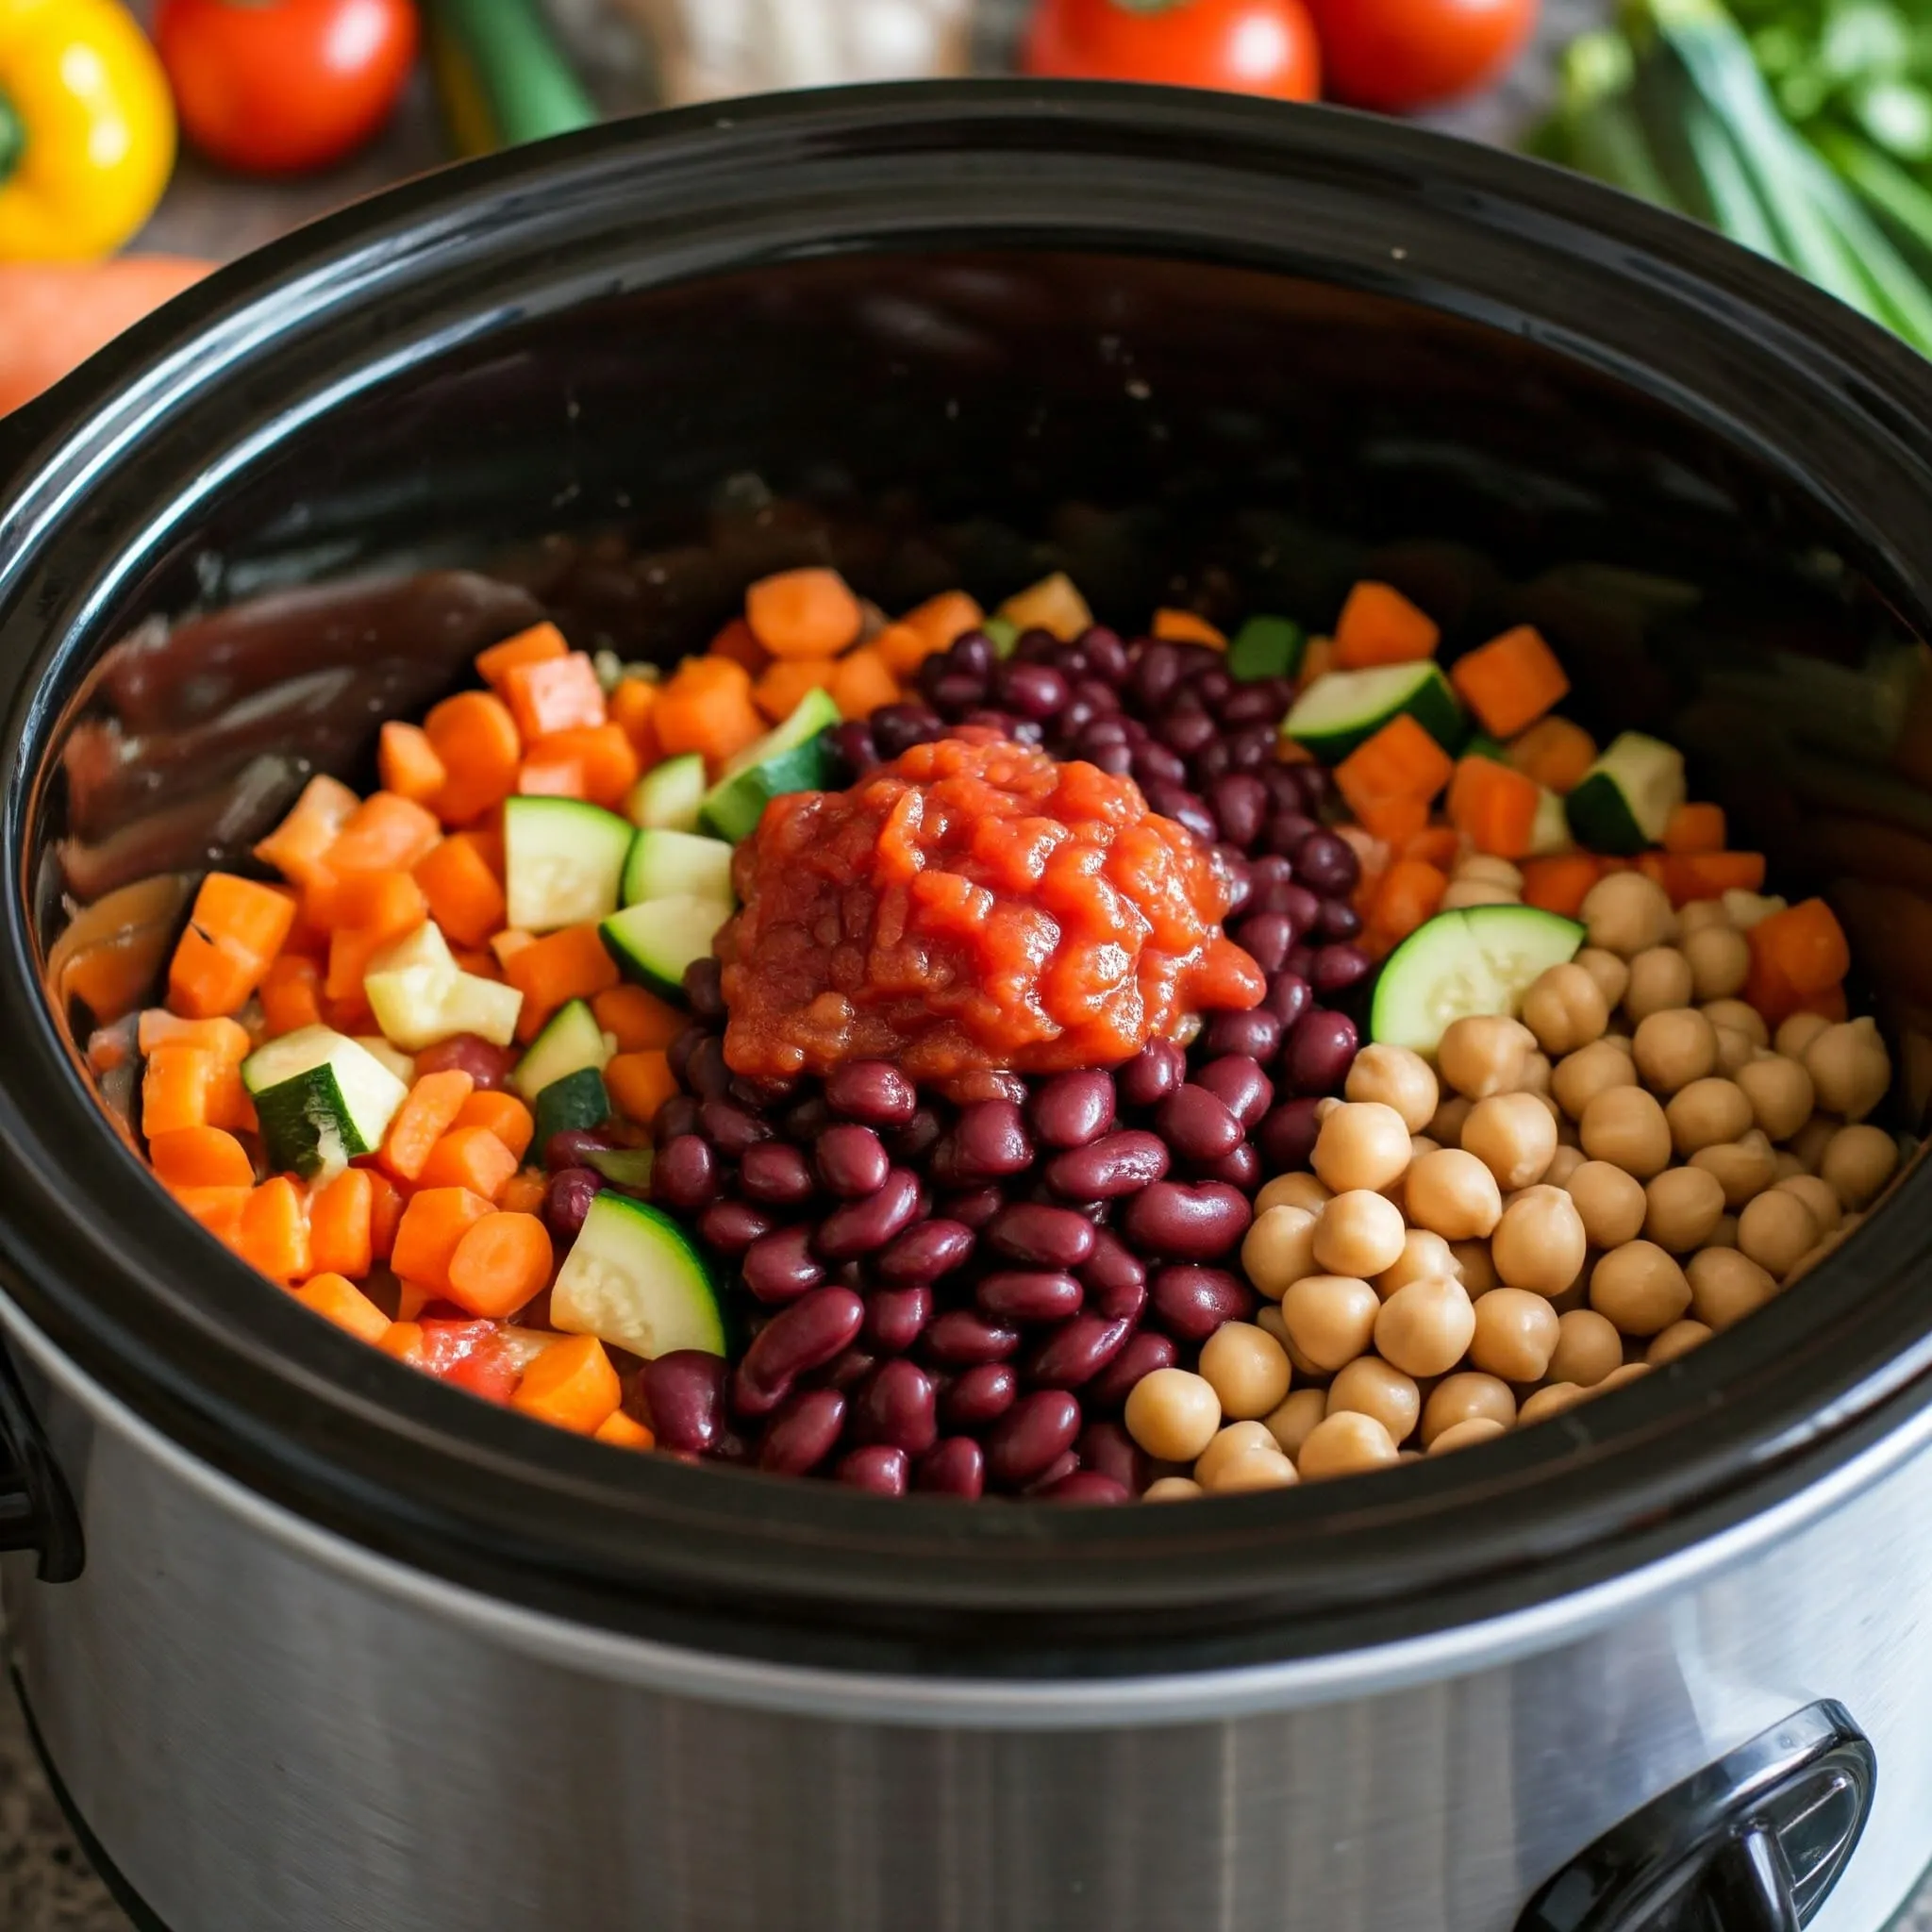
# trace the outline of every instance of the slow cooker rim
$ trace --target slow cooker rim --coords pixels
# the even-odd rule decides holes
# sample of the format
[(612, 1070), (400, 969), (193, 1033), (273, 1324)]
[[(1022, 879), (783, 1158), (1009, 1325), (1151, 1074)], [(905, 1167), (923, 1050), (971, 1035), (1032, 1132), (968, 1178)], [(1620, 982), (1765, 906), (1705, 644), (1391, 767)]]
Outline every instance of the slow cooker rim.
[[(737, 1513), (765, 1538), (790, 1533), (800, 1585), (862, 1548), (891, 1571), (842, 1601), (911, 1592), (1050, 1624), (1080, 1592), (1049, 1565), (1078, 1557), (1086, 1580), (1150, 1614), (1174, 1607), (1158, 1574), (1192, 1558), (1255, 1579), (1253, 1548), (1345, 1574), (1337, 1543), (1465, 1537), (1463, 1570), (1548, 1595), (1565, 1564), (1609, 1561), (1648, 1517), (1693, 1536), (1687, 1489), (1722, 1510), (1740, 1507), (1740, 1487), (1834, 1459), (1857, 1420), (1932, 1397), (1932, 1351), (1841, 1346), (1830, 1407), (1777, 1400), (1774, 1338), (1796, 1326), (1789, 1298), (1726, 1341), (1724, 1361), (1693, 1357), (1603, 1407), (1444, 1466), (1364, 1481), (1345, 1510), (1298, 1495), (1120, 1516), (887, 1503), (717, 1471), (623, 1463), (439, 1389), (297, 1316), (185, 1219), (155, 1212), (145, 1257), (129, 1253), (110, 1217), (76, 1216), (29, 1158), (7, 1247), (17, 1298), (75, 1360), (210, 1457), (372, 1541), (423, 1552), (420, 1536), (499, 1560), (505, 1591), (573, 1603), (594, 1618), (625, 1617), (609, 1594), (638, 1581), (618, 1537), (632, 1506), (649, 1504), (666, 1529)], [(217, 276), (67, 384), (24, 427), (42, 439), (35, 483), (63, 494), (58, 513), (103, 482), (100, 465), (140, 408), (166, 408), (168, 382), (187, 383), (202, 328), (386, 242), (392, 271), (441, 230), (480, 222), (498, 187), (595, 169), (607, 156), (653, 155), (691, 136), (747, 126), (811, 147), (932, 127), (942, 108), (974, 126), (1011, 123), (1015, 148), (1074, 126), (1091, 142), (1241, 135), (1245, 165), (1375, 168), (1407, 157), (1437, 193), (1491, 197), (1488, 214), (1576, 232), (1579, 220), (1726, 305), (1752, 298), (1759, 325), (1805, 335), (1860, 388), (1880, 375), (1924, 395), (1927, 374), (1905, 349), (1803, 285), (1695, 229), (1571, 176), (1390, 124), (1145, 90), (939, 83), (739, 104), (608, 128), (407, 187), (316, 226)], [(53, 1029), (37, 984), (19, 856), (34, 774), (16, 739), (7, 751), (8, 944), (0, 967), (0, 996), (29, 1016), (40, 1108), (78, 1134), (98, 1204), (126, 1191), (125, 1157)], [(364, 1434), (452, 1461), (441, 1503), (459, 1520), (441, 1527), (404, 1511), (327, 1459), (339, 1438)], [(1582, 1506), (1584, 1470), (1683, 1440), (1686, 1414), (1723, 1380), (1731, 1380), (1728, 1454), (1698, 1442), (1698, 1481), (1600, 1482), (1594, 1515)], [(1466, 1535), (1469, 1509), (1434, 1511), (1456, 1490), (1491, 1513), (1512, 1483), (1565, 1463), (1567, 1523), (1520, 1518), (1508, 1553)], [(165, 1339), (129, 1318), (156, 1316), (159, 1254), (175, 1284), (206, 1273), (228, 1290), (253, 1347), (212, 1331), (208, 1311), (183, 1302)], [(1895, 1285), (1932, 1247), (1906, 1236), (1906, 1204), (1924, 1209), (1929, 1187), (1922, 1172), (1851, 1249)], [(0, 615), (30, 563), (60, 536), (29, 486), (11, 515), (0, 515)], [(48, 1243), (98, 1254), (132, 1298), (119, 1322), (61, 1280)], [(46, 1154), (45, 1117), (29, 1120), (9, 1067), (0, 1136), (16, 1160)], [(1336, 1609), (1302, 1575), (1304, 1608), (1272, 1604), (1261, 1643), (1276, 1650)], [(513, 1514), (512, 1492), (603, 1522), (603, 1550)], [(774, 1583), (768, 1542), (750, 1564), (711, 1564), (703, 1588), (730, 1593)], [(1439, 1574), (1410, 1610), (1424, 1623), (1454, 1614)], [(42, 745), (53, 722), (43, 691), (25, 698), (26, 737)], [(904, 1574), (908, 1541), (947, 1555), (923, 1577)], [(1819, 1296), (1851, 1280), (1842, 1256), (1812, 1277)], [(294, 1441), (278, 1413), (293, 1396), (312, 1441)], [(1401, 1602), (1400, 1570), (1382, 1554), (1383, 1603)], [(1324, 1519), (1315, 1557), (1293, 1532), (1318, 1512)], [(994, 1651), (1041, 1645), (1037, 1632), (1000, 1632)], [(1604, 1414), (1624, 1423), (1622, 1450), (1604, 1434)], [(500, 1508), (477, 1510), (482, 1470)], [(60, 408), (73, 425), (64, 445), (51, 425)], [(142, 1199), (158, 1211), (161, 1192), (144, 1176)], [(234, 1387), (210, 1388), (216, 1356)]]

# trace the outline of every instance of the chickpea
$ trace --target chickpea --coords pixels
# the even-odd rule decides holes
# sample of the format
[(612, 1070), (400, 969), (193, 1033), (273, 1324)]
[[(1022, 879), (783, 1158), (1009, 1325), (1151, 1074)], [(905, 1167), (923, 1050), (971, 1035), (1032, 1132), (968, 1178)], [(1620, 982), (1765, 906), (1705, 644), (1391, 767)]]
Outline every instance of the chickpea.
[(1601, 1037), (1608, 1024), (1609, 1008), (1602, 989), (1588, 969), (1572, 961), (1546, 969), (1530, 986), (1524, 996), (1521, 1016), (1546, 1055), (1562, 1057)]
[(1786, 1179), (1803, 1175), (1808, 1172), (1804, 1160), (1796, 1153), (1787, 1150), (1780, 1150), (1775, 1154), (1774, 1161), (1774, 1185)]
[(1458, 1371), (1439, 1380), (1424, 1401), (1421, 1424), (1421, 1441), (1426, 1451), (1443, 1432), (1473, 1419), (1487, 1419), (1507, 1427), (1516, 1419), (1517, 1400), (1507, 1383), (1495, 1375), (1474, 1371)]
[(1438, 1066), (1441, 1077), (1455, 1091), (1473, 1101), (1519, 1089), (1528, 1055), (1536, 1046), (1535, 1036), (1519, 1022), (1503, 1016), (1478, 1015), (1456, 1020), (1445, 1029), (1438, 1049)]
[(1326, 1391), (1321, 1389), (1302, 1389), (1293, 1392), (1264, 1420), (1282, 1453), (1292, 1458), (1297, 1457), (1306, 1438), (1326, 1415)]
[(1366, 1279), (1393, 1266), (1402, 1254), (1407, 1230), (1400, 1208), (1378, 1193), (1357, 1191), (1335, 1196), (1316, 1224), (1312, 1245), (1319, 1272)]
[(1258, 1214), (1244, 1238), (1241, 1257), (1243, 1270), (1259, 1293), (1277, 1302), (1293, 1281), (1320, 1272), (1314, 1258), (1314, 1237), (1319, 1216), (1301, 1207), (1273, 1206)]
[(1595, 1386), (1624, 1361), (1623, 1337), (1609, 1318), (1586, 1307), (1561, 1315), (1558, 1337), (1543, 1374), (1553, 1382), (1567, 1383), (1582, 1389)]
[(1218, 1431), (1200, 1454), (1193, 1467), (1194, 1479), (1212, 1494), (1216, 1477), (1230, 1462), (1258, 1452), (1279, 1456), (1279, 1449), (1271, 1432), (1258, 1420), (1231, 1423)]
[(1590, 947), (1607, 951), (1626, 958), (1657, 945), (1669, 930), (1673, 912), (1667, 895), (1655, 882), (1636, 872), (1608, 874), (1592, 887), (1582, 902), (1580, 916), (1587, 928)]
[(1126, 1400), (1124, 1420), (1128, 1432), (1141, 1448), (1158, 1461), (1193, 1462), (1214, 1438), (1223, 1418), (1218, 1398), (1211, 1384), (1201, 1376), (1175, 1367), (1154, 1370), (1132, 1389)]
[(1716, 1031), (1702, 1014), (1690, 1008), (1674, 1008), (1651, 1014), (1640, 1023), (1633, 1039), (1632, 1053), (1636, 1069), (1644, 1085), (1656, 1092), (1670, 1094), (1710, 1073), (1718, 1058)]
[(1425, 1138), (1433, 1139), (1440, 1146), (1459, 1147), (1461, 1131), (1474, 1103), (1460, 1095), (1451, 1095), (1441, 1101), (1430, 1122)]
[(1290, 1207), (1317, 1214), (1331, 1196), (1329, 1190), (1312, 1174), (1292, 1173), (1279, 1175), (1266, 1183), (1256, 1197), (1255, 1211), (1257, 1217), (1277, 1207)]
[(1816, 1173), (1831, 1139), (1842, 1124), (1830, 1114), (1816, 1114), (1791, 1139), (1787, 1149), (1803, 1172)]
[(1478, 852), (1473, 852), (1457, 860), (1454, 868), (1454, 876), (1459, 879), (1477, 879), (1489, 881), (1507, 888), (1512, 893), (1520, 895), (1524, 883), (1524, 875), (1518, 867), (1506, 858)]
[(1474, 1308), (1463, 1285), (1445, 1276), (1411, 1282), (1380, 1306), (1374, 1331), (1374, 1346), (1383, 1358), (1406, 1374), (1421, 1378), (1442, 1374), (1454, 1368), (1468, 1349), (1474, 1328)]
[(1402, 1175), (1410, 1160), (1409, 1129), (1394, 1108), (1376, 1102), (1340, 1103), (1322, 1123), (1310, 1163), (1322, 1183), (1336, 1194), (1357, 1190), (1377, 1191)]
[(1859, 1124), (1840, 1127), (1825, 1145), (1818, 1172), (1846, 1208), (1862, 1210), (1885, 1189), (1899, 1162), (1898, 1147), (1892, 1136), (1874, 1126)]
[(1819, 1242), (1822, 1231), (1805, 1201), (1782, 1188), (1773, 1188), (1747, 1204), (1740, 1218), (1739, 1250), (1776, 1278), (1785, 1276), (1801, 1257)]
[(1650, 1373), (1650, 1365), (1641, 1359), (1622, 1365), (1588, 1394), (1593, 1397), (1610, 1392)]
[(1719, 899), (1689, 901), (1677, 910), (1680, 941), (1700, 931), (1711, 928), (1728, 928), (1731, 924)]
[(1318, 1124), (1324, 1123), (1331, 1114), (1345, 1104), (1341, 1097), (1330, 1095), (1318, 1099), (1314, 1108), (1314, 1118)]
[(1262, 1325), (1264, 1317), (1272, 1315), (1280, 1326), (1279, 1334), (1273, 1324), (1267, 1324), (1269, 1333), (1274, 1334), (1288, 1353), (1295, 1378), (1299, 1381), (1324, 1387), (1334, 1373), (1307, 1357), (1289, 1335), (1278, 1307), (1261, 1310), (1257, 1316), (1257, 1325)]
[(1707, 1147), (1733, 1142), (1752, 1129), (1754, 1117), (1751, 1101), (1734, 1081), (1714, 1077), (1694, 1080), (1673, 1097), (1665, 1111), (1673, 1145), (1679, 1156), (1686, 1158)]
[(1476, 1417), (1443, 1431), (1430, 1447), (1428, 1454), (1449, 1454), (1458, 1449), (1474, 1446), (1484, 1441), (1493, 1440), (1507, 1433), (1505, 1425), (1490, 1418)]
[(1604, 1037), (1605, 1042), (1616, 1049), (1628, 1059), (1634, 1060), (1634, 1039), (1627, 1027), (1620, 1022), (1613, 1024)]
[(1771, 1045), (1770, 1034), (1762, 1016), (1745, 1001), (1736, 998), (1721, 998), (1701, 1003), (1699, 1008), (1716, 1028), (1728, 1028), (1745, 1034), (1755, 1047), (1767, 1048)]
[(1762, 895), (1740, 889), (1729, 889), (1722, 896), (1722, 903), (1733, 925), (1741, 931), (1747, 931), (1774, 913), (1787, 909), (1787, 900), (1774, 895)]
[(1563, 1189), (1548, 1185), (1530, 1187), (1514, 1197), (1502, 1214), (1491, 1242), (1492, 1259), (1499, 1279), (1512, 1289), (1525, 1290), (1546, 1299), (1564, 1292), (1576, 1281), (1584, 1269), (1588, 1241), (1584, 1220), (1572, 1195)]
[(1813, 1112), (1815, 1095), (1812, 1079), (1802, 1063), (1775, 1054), (1754, 1059), (1733, 1076), (1751, 1106), (1757, 1126), (1774, 1142), (1788, 1140), (1806, 1124)]
[(1499, 1283), (1489, 1241), (1481, 1239), (1451, 1241), (1449, 1245), (1466, 1291), (1474, 1300), (1493, 1290)]
[(1580, 1121), (1591, 1101), (1602, 1092), (1619, 1088), (1636, 1088), (1639, 1078), (1631, 1057), (1607, 1039), (1592, 1043), (1565, 1058), (1553, 1069), (1553, 1094), (1571, 1119)]
[(1414, 1379), (1374, 1356), (1363, 1356), (1339, 1372), (1327, 1391), (1326, 1415), (1352, 1411), (1372, 1416), (1382, 1424), (1392, 1441), (1399, 1445), (1415, 1430), (1421, 1413), (1422, 1396)]
[(1616, 954), (1601, 948), (1587, 946), (1578, 952), (1573, 963), (1582, 966), (1595, 980), (1604, 995), (1607, 1011), (1613, 1012), (1620, 1007), (1628, 987), (1629, 970), (1625, 961)]
[(1591, 1160), (1577, 1169), (1566, 1186), (1582, 1222), (1588, 1243), (1607, 1250), (1636, 1239), (1642, 1230), (1648, 1206), (1644, 1186), (1623, 1169), (1608, 1162)]
[(1737, 1248), (1739, 1215), (1727, 1212), (1722, 1216), (1705, 1243), (1708, 1247)]
[[(1554, 1065), (1547, 1055), (1539, 1050), (1526, 1055), (1524, 1077), (1519, 1091), (1550, 1100)], [(1557, 1111), (1552, 1104), (1553, 1114)]]
[(1231, 1320), (1214, 1332), (1201, 1347), (1198, 1373), (1214, 1388), (1224, 1416), (1237, 1421), (1261, 1418), (1279, 1406), (1289, 1391), (1291, 1376), (1288, 1356), (1277, 1341), (1257, 1325)]
[(1726, 1026), (1714, 1027), (1716, 1045), (1716, 1072), (1723, 1076), (1735, 1079), (1739, 1072), (1757, 1059), (1763, 1050), (1752, 1041), (1749, 1036), (1740, 1030)]
[(1777, 1283), (1762, 1267), (1737, 1249), (1707, 1248), (1691, 1257), (1686, 1270), (1691, 1291), (1691, 1314), (1713, 1332), (1722, 1332), (1772, 1299), (1777, 1291)]
[(1687, 1354), (1709, 1339), (1713, 1331), (1701, 1321), (1684, 1318), (1659, 1333), (1650, 1343), (1645, 1353), (1644, 1361), (1653, 1368), (1664, 1366)]
[(1683, 1316), (1691, 1302), (1691, 1291), (1684, 1271), (1671, 1256), (1655, 1243), (1639, 1240), (1610, 1251), (1599, 1259), (1590, 1277), (1590, 1306), (1608, 1318), (1625, 1336), (1647, 1337), (1657, 1334)]
[(1631, 977), (1623, 1008), (1633, 1022), (1640, 1022), (1657, 1012), (1689, 1007), (1694, 991), (1690, 965), (1683, 954), (1672, 946), (1655, 946), (1637, 955), (1631, 961)]
[(1296, 1464), (1302, 1478), (1311, 1480), (1341, 1476), (1393, 1464), (1398, 1459), (1396, 1448), (1380, 1423), (1373, 1417), (1351, 1410), (1329, 1416), (1315, 1426), (1304, 1442)]
[(1715, 1176), (1696, 1167), (1672, 1168), (1654, 1177), (1646, 1188), (1647, 1206), (1643, 1229), (1644, 1237), (1674, 1255), (1686, 1255), (1706, 1244), (1724, 1211), (1724, 1188)]
[(1188, 1477), (1169, 1475), (1157, 1479), (1142, 1492), (1141, 1501), (1151, 1503), (1164, 1503), (1197, 1499), (1207, 1494), (1201, 1485)]
[(1532, 1393), (1523, 1404), (1518, 1416), (1519, 1426), (1533, 1424), (1561, 1413), (1585, 1399), (1589, 1391), (1569, 1383), (1552, 1383)]
[(1442, 1237), (1424, 1229), (1410, 1228), (1405, 1235), (1402, 1253), (1393, 1264), (1374, 1277), (1374, 1286), (1383, 1300), (1408, 1282), (1424, 1276), (1442, 1275), (1462, 1279), (1462, 1265)]
[(1444, 892), (1440, 906), (1444, 910), (1463, 909), (1482, 906), (1518, 904), (1521, 900), (1520, 892), (1489, 879), (1457, 877), (1452, 881)]
[(1734, 1212), (1774, 1182), (1775, 1163), (1774, 1150), (1760, 1131), (1754, 1129), (1733, 1143), (1706, 1146), (1690, 1156), (1690, 1166), (1710, 1173), (1723, 1188), (1726, 1208)]
[(1776, 1183), (1774, 1191), (1788, 1192), (1805, 1204), (1818, 1225), (1821, 1236), (1832, 1233), (1839, 1227), (1841, 1212), (1837, 1193), (1826, 1181), (1814, 1174), (1807, 1174), (1782, 1178)]
[(1587, 1163), (1580, 1146), (1559, 1142), (1543, 1177), (1545, 1184), (1565, 1187), (1575, 1172)]
[(1513, 1383), (1532, 1382), (1541, 1379), (1558, 1340), (1560, 1320), (1543, 1296), (1513, 1287), (1497, 1289), (1474, 1306), (1475, 1328), (1469, 1348), (1469, 1359), (1474, 1368)]
[(1458, 1149), (1445, 1148), (1412, 1164), (1406, 1196), (1409, 1221), (1452, 1241), (1490, 1236), (1502, 1212), (1500, 1191), (1493, 1174), (1474, 1155)]
[(1367, 1280), (1318, 1274), (1304, 1278), (1288, 1288), (1281, 1305), (1283, 1322), (1293, 1346), (1322, 1371), (1331, 1374), (1368, 1350), (1383, 1305)]
[(1202, 1482), (1203, 1491), (1209, 1495), (1226, 1495), (1293, 1486), (1301, 1480), (1292, 1461), (1275, 1450), (1253, 1450), (1232, 1457), (1215, 1470), (1212, 1479)]
[(1407, 1048), (1374, 1043), (1360, 1049), (1351, 1066), (1345, 1083), (1346, 1097), (1350, 1102), (1377, 1103), (1392, 1108), (1402, 1118), (1409, 1134), (1423, 1133), (1435, 1112), (1441, 1098), (1437, 1074), (1422, 1056)]
[(1583, 1148), (1592, 1160), (1607, 1161), (1642, 1180), (1664, 1169), (1671, 1158), (1672, 1137), (1664, 1109), (1651, 1094), (1635, 1086), (1613, 1088), (1598, 1094), (1587, 1107), (1578, 1126)]
[(1786, 1057), (1802, 1060), (1811, 1043), (1830, 1029), (1832, 1023), (1821, 1014), (1801, 1012), (1788, 1017), (1777, 1028), (1774, 1041), (1775, 1050)]
[(1691, 973), (1693, 995), (1699, 1002), (1734, 996), (1745, 983), (1751, 965), (1750, 946), (1744, 936), (1729, 926), (1709, 926), (1687, 934), (1679, 944)]
[(1853, 1124), (1859, 1122), (1885, 1097), (1892, 1080), (1889, 1052), (1872, 1018), (1863, 1017), (1841, 1024), (1830, 1026), (1805, 1048), (1804, 1063), (1815, 1085), (1819, 1107)]
[(1535, 1184), (1546, 1171), (1557, 1148), (1556, 1120), (1541, 1098), (1533, 1093), (1522, 1092), (1493, 1096), (1476, 1103), (1465, 1124), (1461, 1149), (1485, 1162), (1502, 1189), (1513, 1191)]

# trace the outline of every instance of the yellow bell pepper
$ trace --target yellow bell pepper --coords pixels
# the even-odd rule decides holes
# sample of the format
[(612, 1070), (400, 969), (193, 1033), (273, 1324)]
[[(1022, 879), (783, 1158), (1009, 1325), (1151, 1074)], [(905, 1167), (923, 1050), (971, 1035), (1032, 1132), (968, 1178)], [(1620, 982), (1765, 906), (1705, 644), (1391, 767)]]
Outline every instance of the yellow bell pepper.
[(85, 259), (110, 254), (132, 237), (152, 212), (167, 185), (176, 147), (172, 95), (158, 56), (136, 21), (117, 0), (0, 0), (0, 259)]

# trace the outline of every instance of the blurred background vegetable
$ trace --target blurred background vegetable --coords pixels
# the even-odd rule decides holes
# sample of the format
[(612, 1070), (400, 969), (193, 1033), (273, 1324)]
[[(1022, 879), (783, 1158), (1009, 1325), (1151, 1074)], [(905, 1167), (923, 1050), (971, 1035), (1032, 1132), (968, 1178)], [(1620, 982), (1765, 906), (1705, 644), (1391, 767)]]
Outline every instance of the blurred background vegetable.
[[(1300, 100), (1315, 100), (1321, 92), (1322, 52), (1311, 15), (1302, 0), (1044, 0), (1033, 16), (1023, 56), (1025, 71), (1038, 75), (1163, 83)], [(1344, 7), (1372, 4), (1372, 0), (1341, 0)]]
[(132, 256), (104, 263), (0, 263), (0, 415), (30, 399), (155, 308), (211, 271), (212, 263), (166, 256)]
[(569, 132), (596, 122), (599, 113), (534, 0), (431, 0), (435, 62), (447, 128), (458, 154), (473, 155)]
[(1463, 95), (1488, 84), (1505, 71), (1528, 42), (1538, 18), (1537, 0), (1310, 0), (1319, 32), (1328, 92), (1335, 98), (1367, 108), (1400, 113)]

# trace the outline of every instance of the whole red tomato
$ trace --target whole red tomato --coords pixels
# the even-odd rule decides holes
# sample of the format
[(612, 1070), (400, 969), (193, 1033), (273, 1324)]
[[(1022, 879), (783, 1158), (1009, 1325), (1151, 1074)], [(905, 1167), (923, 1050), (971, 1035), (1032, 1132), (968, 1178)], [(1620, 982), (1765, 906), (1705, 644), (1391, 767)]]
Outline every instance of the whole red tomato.
[(386, 124), (408, 80), (419, 44), (419, 23), (413, 0), (159, 0), (154, 33), (188, 135), (210, 158), (240, 171), (273, 175), (326, 167), (356, 150)]
[(1023, 56), (1025, 71), (1038, 75), (1152, 82), (1309, 101), (1320, 93), (1322, 57), (1305, 0), (1043, 0), (1032, 19)]
[(1388, 112), (1416, 108), (1474, 90), (1500, 75), (1531, 37), (1538, 16), (1538, 0), (1310, 0), (1319, 28), (1327, 80), (1334, 97)]

